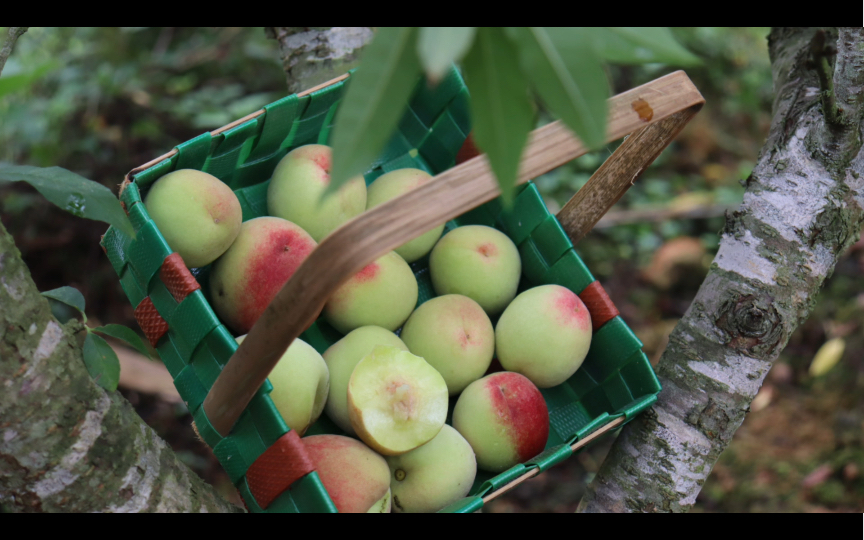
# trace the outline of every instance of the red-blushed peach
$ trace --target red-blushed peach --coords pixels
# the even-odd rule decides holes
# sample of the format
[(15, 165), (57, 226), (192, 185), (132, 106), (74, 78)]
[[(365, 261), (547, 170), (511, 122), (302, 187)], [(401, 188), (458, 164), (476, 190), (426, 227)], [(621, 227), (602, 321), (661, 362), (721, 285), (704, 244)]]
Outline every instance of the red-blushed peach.
[(347, 433), (353, 435), (354, 431), (349, 418), (347, 393), (349, 381), (354, 369), (361, 359), (372, 352), (376, 345), (386, 345), (408, 351), (408, 347), (393, 332), (377, 326), (364, 326), (354, 330), (332, 345), (324, 352), (323, 357), (330, 372), (330, 393), (325, 406), (326, 413), (331, 420)]
[(423, 359), (398, 348), (379, 345), (359, 362), (352, 373), (348, 388), (349, 417), (354, 430), (363, 441), (378, 453), (385, 455), (400, 455), (426, 443), (438, 434), (445, 422), (448, 408), (448, 394), (446, 384), (440, 374)]
[(521, 273), (521, 261), (518, 250), (513, 242), (505, 235), (494, 228), (478, 225), (461, 226), (450, 231), (440, 239), (431, 252), (429, 263), (430, 274), (434, 289), (438, 295), (453, 294), (460, 294), (475, 300), (490, 316), (499, 314), (516, 295)]
[(189, 169), (184, 169), (169, 173), (159, 179), (150, 187), (144, 202), (150, 216), (154, 221), (171, 249), (178, 253), (189, 268), (206, 266), (215, 260), (227, 250), (239, 233), (242, 219), (242, 211), (239, 201), (231, 188), (217, 178), (205, 172)]
[(475, 479), (477, 467), (474, 453), (469, 443), (454, 428), (445, 424), (439, 433), (430, 442), (399, 456), (386, 457), (391, 473), (391, 487), (394, 511), (410, 513), (434, 512), (467, 495)]
[[(286, 424), (301, 436), (305, 433), (309, 426), (317, 420), (322, 412), (329, 392), (329, 372), (323, 357), (309, 344), (299, 338), (294, 340), (267, 377), (273, 387), (270, 397)], [(246, 335), (236, 338), (237, 343), (242, 343)]]
[(404, 325), (400, 337), (412, 353), (423, 358), (442, 375), (447, 385), (450, 395), (458, 394), (469, 384), (484, 375), (490, 364), (495, 350), (495, 336), (493, 327), (487, 315), (477, 302), (465, 296), (452, 294), (433, 298), (424, 303), (414, 311)]
[(330, 297), (323, 311), (325, 318), (335, 329), (344, 334), (362, 326), (379, 326), (391, 331), (400, 327), (410, 315), (416, 305), (418, 296), (418, 285), (409, 265), (395, 252), (389, 252), (368, 265), (340, 286)]
[(247, 333), (279, 291), (306, 258), (318, 245), (301, 227), (284, 219), (272, 217), (259, 217), (243, 223), (239, 235), (228, 251), (213, 264), (210, 276), (210, 290), (213, 307), (219, 317), (230, 329), (241, 334)]
[(578, 296), (567, 288), (557, 285), (542, 285), (522, 292), (514, 299), (501, 316), (495, 329), (497, 358), (505, 370), (518, 372), (524, 375), (540, 388), (553, 387), (566, 381), (582, 364), (588, 352), (592, 337), (592, 325), (590, 315), (584, 304)]
[(295, 148), (282, 159), (274, 170), (267, 194), (268, 214), (290, 220), (302, 227), (318, 242), (322, 241), (328, 234), (366, 209), (366, 186), (363, 177), (357, 177), (350, 180), (333, 193), (325, 194), (330, 182), (330, 172), (332, 160), (332, 149), (326, 145), (311, 144)]
[(500, 372), (485, 377), (474, 382), (463, 391), (454, 407), (452, 423), (454, 428), (468, 441), (475, 452), (478, 466), (492, 472), (500, 472), (532, 458), (544, 450), (549, 431), (549, 421), (548, 410), (542, 395), (535, 385), (523, 375), (511, 372)]
[(364, 513), (385, 504), (382, 500), (389, 492), (389, 469), (385, 460), (361, 442), (349, 437), (334, 435), (316, 435), (301, 438), (323, 484), (340, 513)]
[[(380, 176), (368, 187), (367, 196), (367, 209), (370, 209), (392, 199), (402, 195), (428, 182), (432, 177), (427, 173), (419, 169), (408, 168), (391, 171)], [(397, 248), (393, 250), (409, 263), (416, 261), (429, 253), (442, 234), (444, 228), (443, 224), (432, 229)]]

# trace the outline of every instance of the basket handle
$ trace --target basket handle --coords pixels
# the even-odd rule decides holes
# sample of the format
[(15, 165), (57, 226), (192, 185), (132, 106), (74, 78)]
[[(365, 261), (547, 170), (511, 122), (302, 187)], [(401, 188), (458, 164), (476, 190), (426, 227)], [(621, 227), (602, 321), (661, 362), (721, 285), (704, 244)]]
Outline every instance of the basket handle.
[[(369, 263), (415, 237), (500, 195), (500, 191), (485, 155), (480, 155), (443, 172), (416, 189), (361, 214), (332, 233), (315, 249), (271, 302), (217, 378), (203, 404), (205, 414), (216, 431), (226, 436), (291, 342), (313, 323), (332, 292)], [(633, 133), (557, 215), (571, 239), (580, 240), (703, 105), (704, 99), (683, 71), (678, 71), (608, 99), (609, 119), (606, 141), (611, 142)], [(524, 183), (586, 153), (587, 149), (561, 122), (554, 122), (532, 132), (520, 164), (517, 183)]]

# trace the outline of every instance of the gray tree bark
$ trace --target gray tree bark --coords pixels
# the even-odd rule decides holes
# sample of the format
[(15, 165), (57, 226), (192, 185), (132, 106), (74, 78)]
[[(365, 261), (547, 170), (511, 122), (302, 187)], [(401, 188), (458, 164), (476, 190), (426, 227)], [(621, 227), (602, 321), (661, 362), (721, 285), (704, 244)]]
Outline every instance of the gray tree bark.
[[(775, 95), (771, 132), (750, 178), (740, 209), (728, 215), (717, 256), (692, 305), (673, 332), (657, 369), (663, 388), (655, 407), (626, 425), (580, 504), (579, 512), (684, 512), (691, 508), (706, 478), (742, 422), (764, 379), (795, 329), (808, 318), (822, 284), (831, 275), (840, 255), (856, 238), (864, 221), (864, 153), (861, 149), (861, 131), (864, 118), (864, 29), (846, 28), (826, 30), (773, 28), (769, 40)], [(832, 72), (830, 63), (835, 48), (836, 61)]]
[(65, 512), (230, 512), (241, 510), (227, 502), (176, 458), (175, 454), (141, 419), (129, 403), (118, 392), (107, 392), (93, 382), (83, 363), (82, 348), (86, 332), (78, 320), (62, 325), (52, 316), (47, 300), (40, 295), (9, 234), (0, 223), (0, 385), (0, 512), (60, 511)]

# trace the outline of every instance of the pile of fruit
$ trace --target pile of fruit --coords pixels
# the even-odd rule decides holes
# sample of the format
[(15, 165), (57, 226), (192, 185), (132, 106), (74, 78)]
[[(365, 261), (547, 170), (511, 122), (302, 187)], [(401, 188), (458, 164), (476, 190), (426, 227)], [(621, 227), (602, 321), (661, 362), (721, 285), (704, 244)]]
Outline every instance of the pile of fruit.
[[(348, 435), (313, 435), (302, 439), (323, 483), (340, 512), (404, 512), (434, 512), (469, 493), (478, 468), (499, 473), (543, 451), (549, 434), (549, 415), (540, 389), (562, 384), (582, 365), (593, 335), (589, 313), (577, 295), (558, 285), (537, 286), (517, 294), (521, 273), (520, 253), (510, 239), (494, 228), (474, 225), (455, 228), (442, 237), (443, 224), (369, 264), (335, 291), (323, 309), (323, 319), (345, 336), (321, 354), (303, 340), (295, 340), (270, 374), (272, 400), (290, 428), (302, 436), (323, 412)], [(242, 221), (240, 203), (228, 186), (204, 171), (178, 170), (162, 177), (150, 188), (144, 203), (168, 243), (191, 268), (212, 264), (209, 283), (211, 302), (219, 318), (242, 340), (272, 299), (323, 237), (364, 211), (414, 189), (432, 178), (422, 170), (404, 169), (385, 173), (367, 187), (359, 176), (322, 199), (329, 183), (330, 147), (309, 144), (289, 152), (274, 170), (267, 197), (269, 216)], [(437, 296), (417, 307), (418, 284), (409, 264), (428, 255), (430, 277)]]

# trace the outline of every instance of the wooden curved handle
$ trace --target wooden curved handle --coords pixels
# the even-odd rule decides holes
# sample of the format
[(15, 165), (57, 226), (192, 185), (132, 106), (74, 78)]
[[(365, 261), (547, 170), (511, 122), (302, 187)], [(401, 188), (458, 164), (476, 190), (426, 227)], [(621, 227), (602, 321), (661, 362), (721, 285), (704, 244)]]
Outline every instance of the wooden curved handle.
[[(310, 255), (272, 301), (220, 374), (203, 403), (204, 410), (213, 427), (223, 436), (227, 435), (253, 396), (293, 340), (312, 324), (332, 292), (365, 266), (391, 250), (437, 226), (499, 196), (500, 192), (484, 154), (443, 172), (421, 187), (376, 207), (353, 219), (327, 237)], [(704, 104), (704, 99), (683, 71), (678, 71), (609, 99), (609, 122), (606, 141), (611, 142), (636, 131), (668, 119), (685, 110), (693, 111), (685, 118), (680, 116), (671, 124), (684, 123)], [(517, 183), (524, 183), (586, 153), (587, 149), (562, 123), (555, 122), (534, 131), (522, 156)]]

